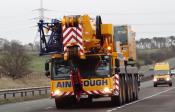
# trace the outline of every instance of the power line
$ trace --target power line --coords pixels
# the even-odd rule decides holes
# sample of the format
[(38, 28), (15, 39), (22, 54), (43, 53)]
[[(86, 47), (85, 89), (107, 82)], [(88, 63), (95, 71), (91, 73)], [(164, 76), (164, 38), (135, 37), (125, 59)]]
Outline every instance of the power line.
[(40, 0), (40, 8), (33, 10), (34, 11), (38, 11), (39, 12), (39, 16), (33, 19), (42, 20), (48, 19), (49, 18), (45, 17), (45, 11), (49, 11), (49, 10), (44, 8), (43, 5), (43, 0)]
[[(170, 10), (172, 11), (168, 11), (154, 12), (93, 12), (89, 11), (85, 12), (88, 14), (97, 15), (101, 14), (99, 15), (110, 15), (114, 16), (123, 15), (169, 15), (169, 14), (173, 15), (174, 12), (175, 14), (175, 11), (174, 11)], [(54, 12), (63, 13), (67, 12), (65, 13), (72, 13), (70, 14), (75, 13), (81, 13), (79, 14), (83, 13), (84, 15), (84, 11), (66, 11), (62, 12), (57, 10), (54, 10)]]
[(160, 34), (165, 33), (175, 33), (175, 31), (147, 31), (141, 32), (137, 31), (136, 33), (150, 33), (148, 34), (157, 33), (162, 33)]
[(175, 25), (174, 21), (173, 23), (152, 23), (138, 24), (131, 24), (129, 25), (142, 26), (175, 26)]

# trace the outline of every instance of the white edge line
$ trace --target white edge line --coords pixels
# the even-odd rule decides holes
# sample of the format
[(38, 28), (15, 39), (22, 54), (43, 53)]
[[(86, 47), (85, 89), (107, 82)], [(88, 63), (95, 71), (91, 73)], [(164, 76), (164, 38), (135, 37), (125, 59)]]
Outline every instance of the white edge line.
[(134, 104), (138, 102), (140, 102), (147, 99), (157, 96), (161, 94), (169, 91), (175, 89), (175, 87), (168, 89), (157, 93), (152, 95), (139, 100), (126, 104), (119, 107), (118, 107), (111, 109), (110, 109), (105, 112), (111, 112), (116, 110), (119, 109), (123, 108), (130, 105)]

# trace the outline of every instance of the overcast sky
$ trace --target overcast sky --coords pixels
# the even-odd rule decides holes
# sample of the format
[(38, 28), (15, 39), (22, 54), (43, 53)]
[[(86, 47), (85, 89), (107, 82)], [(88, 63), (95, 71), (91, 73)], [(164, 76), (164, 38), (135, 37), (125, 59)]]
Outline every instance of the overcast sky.
[[(64, 15), (84, 14), (88, 14), (94, 17), (99, 14), (102, 16), (103, 23), (110, 23), (118, 25), (125, 24), (130, 24), (136, 32), (136, 39), (145, 38), (151, 38), (155, 36), (157, 37), (162, 36), (168, 36), (175, 35), (175, 0), (44, 0), (44, 8), (51, 10), (46, 12), (45, 11), (45, 16), (51, 18), (60, 18)], [(40, 0), (1, 0), (0, 7), (0, 38), (5, 38), (9, 40), (19, 40), (23, 43), (35, 42), (36, 38), (37, 30), (37, 26), (36, 28), (37, 21), (32, 19), (38, 17), (38, 12), (32, 10), (40, 8)]]

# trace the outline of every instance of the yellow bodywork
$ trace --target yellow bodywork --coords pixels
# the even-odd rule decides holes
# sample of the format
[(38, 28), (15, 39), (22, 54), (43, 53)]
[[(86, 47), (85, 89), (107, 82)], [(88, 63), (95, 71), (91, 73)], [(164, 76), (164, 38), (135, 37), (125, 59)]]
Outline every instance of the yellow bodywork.
[(170, 73), (170, 68), (169, 63), (156, 63), (154, 67), (154, 71), (167, 71), (167, 74), (159, 74), (155, 72), (154, 77), (153, 78), (154, 82), (158, 82), (163, 80), (164, 81), (170, 81), (171, 80)]
[[(115, 62), (118, 57), (120, 57), (120, 65), (124, 65), (124, 60), (126, 60), (126, 61), (130, 58), (131, 58), (129, 51), (129, 45), (128, 43), (123, 45), (119, 43), (118, 46), (116, 45), (116, 41), (114, 37), (114, 26), (111, 24), (100, 24), (101, 32), (100, 31), (101, 35), (100, 37), (96, 37), (98, 36), (96, 33), (96, 25), (93, 19), (92, 19), (87, 15), (83, 15), (81, 16), (64, 16), (62, 20), (62, 25), (64, 25), (67, 27), (74, 27), (74, 25), (78, 23), (78, 24), (82, 26), (82, 40), (83, 47), (85, 51), (85, 57), (87, 57), (89, 55), (108, 55), (112, 57), (110, 62), (111, 72), (108, 74), (112, 76), (111, 77), (101, 78), (97, 78), (91, 77), (88, 79), (84, 79), (80, 80), (83, 82), (83, 90), (86, 91), (99, 91), (97, 90), (103, 91), (106, 87), (110, 89), (112, 91), (115, 89), (114, 78), (112, 75), (116, 74), (115, 67), (116, 69), (116, 62)], [(53, 93), (58, 90), (62, 92), (73, 92), (72, 83), (71, 85), (71, 80), (67, 80), (59, 79), (57, 80), (51, 80), (51, 92)], [(107, 81), (107, 84), (103, 84), (99, 85), (98, 84), (94, 85), (85, 85), (86, 80), (87, 81), (96, 81), (94, 82), (101, 81)], [(96, 52), (97, 53), (88, 54), (90, 52), (91, 53), (92, 50)], [(120, 51), (116, 51), (116, 48), (120, 49)], [(135, 47), (130, 47), (130, 49), (135, 49)], [(59, 57), (54, 55), (51, 57)], [(135, 42), (135, 39), (134, 41), (131, 42)], [(126, 26), (127, 28), (129, 27), (127, 26)], [(65, 60), (67, 59), (65, 58), (64, 58)]]
[(101, 27), (101, 33), (104, 35), (113, 35), (113, 25), (111, 24), (102, 24)]
[(92, 19), (87, 15), (83, 15), (81, 16), (74, 17), (72, 16), (64, 16), (62, 20), (62, 25), (66, 25), (71, 27), (73, 26), (75, 22), (79, 22), (77, 23), (82, 26), (83, 31), (82, 32), (83, 43), (83, 47), (85, 50), (85, 52), (87, 52), (92, 48), (100, 48), (104, 50), (104, 49), (108, 50), (106, 49), (110, 47), (112, 48), (111, 51), (113, 48), (114, 47), (112, 43), (113, 43), (113, 25), (111, 24), (101, 24), (101, 33), (105, 39), (105, 40), (102, 46), (101, 46), (99, 37), (97, 37), (96, 32), (96, 30), (95, 21)]
[(164, 74), (166, 75), (154, 75), (154, 79), (165, 79), (166, 81), (167, 78), (171, 79), (170, 75)]
[[(111, 91), (115, 89), (114, 82), (113, 84), (114, 80), (114, 77), (110, 77), (108, 78), (96, 78), (86, 79), (82, 79), (83, 86), (83, 90), (86, 91), (99, 91), (97, 90), (103, 91), (105, 87), (106, 88), (109, 88)], [(54, 92), (58, 90), (62, 92), (73, 92), (73, 89), (71, 84), (71, 80), (52, 80), (51, 83), (51, 92)], [(99, 84), (96, 83), (99, 82)], [(88, 83), (86, 82), (90, 82)], [(91, 85), (90, 83), (91, 82)]]
[(170, 70), (170, 67), (168, 63), (157, 63), (156, 65), (155, 63), (154, 70)]

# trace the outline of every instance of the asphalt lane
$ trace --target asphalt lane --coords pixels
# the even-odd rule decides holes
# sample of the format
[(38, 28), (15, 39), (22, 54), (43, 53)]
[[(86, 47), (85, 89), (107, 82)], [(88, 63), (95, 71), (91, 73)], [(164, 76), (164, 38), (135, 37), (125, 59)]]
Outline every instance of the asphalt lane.
[(116, 107), (111, 109), (108, 109), (107, 112), (175, 112), (175, 98), (174, 100), (175, 96), (175, 87), (171, 87), (171, 88), (165, 90), (150, 96), (144, 98), (135, 102), (128, 104), (125, 105), (120, 107)]
[(145, 82), (141, 84), (141, 89), (139, 93), (139, 99), (138, 101), (123, 105), (124, 106), (119, 107), (115, 107), (111, 106), (110, 101), (104, 101), (108, 99), (106, 98), (100, 99), (100, 101), (95, 101), (91, 104), (88, 104), (74, 105), (71, 107), (70, 108), (57, 110), (55, 106), (54, 101), (53, 99), (44, 99), (31, 101), (16, 103), (10, 104), (0, 105), (0, 112), (83, 112), (91, 112), (89, 111), (96, 112), (149, 112), (175, 112), (175, 88), (174, 83), (175, 85), (175, 81), (173, 78), (173, 87), (163, 86), (157, 87), (153, 87), (153, 85), (152, 81)]

